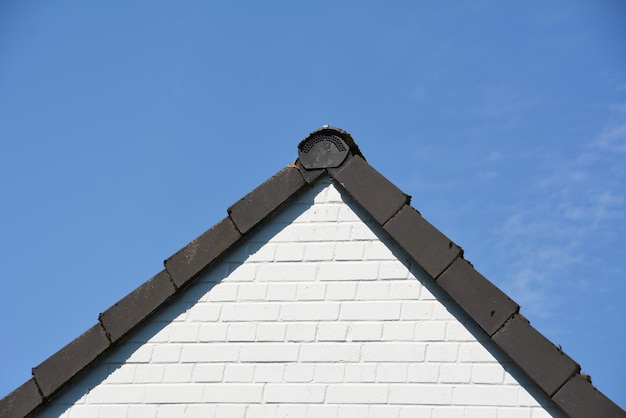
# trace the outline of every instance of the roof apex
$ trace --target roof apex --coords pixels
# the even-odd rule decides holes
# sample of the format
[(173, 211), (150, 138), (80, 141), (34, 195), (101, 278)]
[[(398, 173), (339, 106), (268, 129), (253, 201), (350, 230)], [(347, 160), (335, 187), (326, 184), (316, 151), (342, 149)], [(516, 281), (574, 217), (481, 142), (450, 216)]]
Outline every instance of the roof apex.
[[(0, 417), (24, 417), (49, 400), (82, 370), (113, 347), (167, 301), (176, 297), (207, 268), (289, 202), (302, 190), (308, 187), (323, 175), (327, 175), (353, 199), (390, 237), (403, 251), (431, 277), (435, 286), (439, 286), (498, 347), (557, 405), (570, 417), (583, 418), (593, 411), (598, 417), (626, 417), (626, 413), (579, 375), (579, 366), (536, 330), (518, 314), (519, 306), (473, 268), (463, 257), (463, 250), (423, 218), (419, 212), (410, 206), (410, 198), (366, 162), (350, 134), (342, 129), (325, 126), (313, 132), (297, 145), (299, 150), (306, 147), (313, 155), (313, 166), (308, 167), (301, 158), (290, 164), (227, 209), (228, 216), (164, 261), (165, 269), (132, 292), (99, 316), (98, 323), (34, 369), (33, 378), (0, 400)], [(337, 144), (348, 148), (342, 151)], [(530, 342), (520, 346), (519, 341)]]

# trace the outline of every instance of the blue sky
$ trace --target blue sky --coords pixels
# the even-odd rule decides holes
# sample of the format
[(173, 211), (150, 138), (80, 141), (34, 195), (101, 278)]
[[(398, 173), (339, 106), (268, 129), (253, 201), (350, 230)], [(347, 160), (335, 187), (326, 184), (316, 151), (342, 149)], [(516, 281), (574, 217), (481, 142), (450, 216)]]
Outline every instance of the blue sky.
[(626, 2), (608, 1), (500, 2), (420, 2), (324, 1), (308, 2), (77, 2), (0, 2), (0, 259), (3, 275), (0, 297), (0, 398), (29, 378), (31, 369), (96, 322), (100, 313), (161, 269), (163, 260), (223, 217), (228, 206), (297, 157), (297, 142), (325, 123), (350, 131), (369, 162), (413, 198), (413, 207), (461, 246), (475, 267), (517, 301), (532, 324), (583, 366), (597, 387), (625, 409), (626, 275), (626, 34)]

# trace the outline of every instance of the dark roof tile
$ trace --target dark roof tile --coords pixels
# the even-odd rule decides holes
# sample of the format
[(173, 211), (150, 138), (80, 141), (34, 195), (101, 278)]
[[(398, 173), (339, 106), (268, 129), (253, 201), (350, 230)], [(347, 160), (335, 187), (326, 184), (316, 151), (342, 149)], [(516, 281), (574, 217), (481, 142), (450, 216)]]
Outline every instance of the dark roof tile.
[(614, 403), (600, 392), (590, 383), (579, 375), (575, 375), (554, 395), (553, 399), (556, 404), (562, 408), (564, 412), (572, 418), (587, 418), (591, 417), (598, 418), (626, 418), (626, 412), (620, 408)]
[(572, 376), (580, 370), (579, 365), (576, 363), (559, 348), (554, 345), (527, 322), (517, 314), (503, 326), (492, 338), (497, 345), (544, 391), (551, 396)]
[(140, 286), (104, 312), (100, 314), (99, 320), (109, 336), (110, 340), (114, 343), (147, 317), (151, 313), (166, 300), (175, 293), (176, 288), (172, 282), (168, 273), (163, 270)]
[(457, 258), (451, 266), (440, 275), (437, 282), (472, 318), (488, 335), (492, 335), (514, 314), (518, 312), (519, 306), (499, 289), (478, 272), (465, 260)]
[(62, 387), (65, 383), (93, 361), (111, 344), (99, 322), (33, 369), (33, 375), (45, 398), (49, 397)]
[(412, 207), (405, 205), (396, 215), (385, 224), (384, 228), (390, 235), (431, 277), (436, 278), (458, 257), (462, 254), (461, 249), (448, 238), (428, 222)]
[(243, 234), (248, 232), (268, 215), (277, 209), (280, 205), (284, 203), (297, 191), (302, 187), (307, 184), (294, 165), (289, 165), (231, 206), (228, 210), (229, 215), (239, 231)]
[(239, 240), (242, 236), (236, 228), (230, 218), (226, 218), (221, 221), (192, 241), (165, 261), (165, 267), (176, 287), (179, 288), (187, 284), (199, 273), (229, 248)]
[(404, 205), (409, 202), (410, 198), (366, 162), (359, 156), (355, 156), (337, 169), (329, 169), (329, 172), (332, 176), (354, 200), (368, 212), (379, 224), (384, 225)]
[(24, 417), (36, 408), (43, 400), (34, 379), (31, 378), (19, 387), (2, 399), (0, 399), (0, 418), (17, 418)]

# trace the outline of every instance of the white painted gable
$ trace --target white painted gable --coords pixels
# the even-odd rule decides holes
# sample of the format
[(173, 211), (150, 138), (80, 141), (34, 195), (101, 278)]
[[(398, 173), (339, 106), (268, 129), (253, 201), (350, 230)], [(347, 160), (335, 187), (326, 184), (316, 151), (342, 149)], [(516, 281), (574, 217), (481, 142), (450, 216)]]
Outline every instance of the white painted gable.
[(100, 360), (50, 403), (40, 417), (255, 417), (437, 417), (490, 418), (505, 417), (534, 418), (560, 415), (532, 384), (505, 359), (477, 327), (463, 325), (468, 319), (442, 294), (432, 294), (431, 280), (419, 267), (409, 265), (381, 231), (364, 216), (326, 178), (292, 202), (216, 264), (169, 305)]

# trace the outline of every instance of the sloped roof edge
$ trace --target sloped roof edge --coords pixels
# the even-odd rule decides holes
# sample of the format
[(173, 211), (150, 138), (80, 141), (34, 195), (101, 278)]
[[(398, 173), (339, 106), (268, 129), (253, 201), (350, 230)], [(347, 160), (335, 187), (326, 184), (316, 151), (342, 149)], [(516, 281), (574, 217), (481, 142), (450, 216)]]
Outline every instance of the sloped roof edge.
[(574, 418), (599, 417), (626, 417), (626, 412), (601, 393), (580, 375), (580, 366), (528, 323), (519, 313), (518, 305), (464, 260), (462, 249), (424, 219), (417, 210), (410, 206), (410, 198), (366, 162), (353, 139), (346, 131), (325, 126), (309, 135), (302, 143), (320, 133), (331, 131), (342, 138), (349, 147), (347, 158), (336, 168), (306, 169), (297, 159), (228, 208), (226, 217), (167, 259), (163, 270), (99, 315), (98, 322), (84, 333), (34, 368), (32, 378), (0, 400), (0, 418), (25, 417), (52, 398), (86, 367), (114, 346), (168, 300), (176, 295), (222, 255), (239, 242), (296, 194), (326, 174), (358, 203), (390, 236), (468, 315), (517, 366), (567, 415)]

